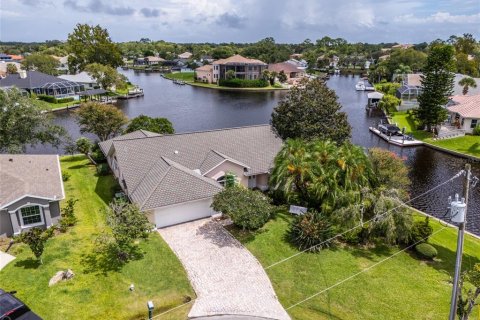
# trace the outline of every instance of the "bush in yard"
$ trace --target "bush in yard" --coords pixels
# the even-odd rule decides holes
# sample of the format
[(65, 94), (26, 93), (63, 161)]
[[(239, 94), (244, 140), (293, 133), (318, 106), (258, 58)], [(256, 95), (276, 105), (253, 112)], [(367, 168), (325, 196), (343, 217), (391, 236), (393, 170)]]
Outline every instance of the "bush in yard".
[(67, 201), (67, 205), (63, 208), (62, 209), (61, 213), (60, 228), (59, 228), (61, 232), (66, 232), (67, 228), (75, 225), (77, 221), (77, 219), (75, 215), (75, 205), (78, 201), (78, 199), (71, 198)]
[(412, 228), (411, 238), (411, 242), (412, 244), (420, 242), (427, 242), (429, 237), (431, 236), (433, 232), (433, 228), (430, 226), (429, 221), (429, 217), (426, 217), (424, 221), (415, 221)]
[(311, 249), (308, 251), (316, 252), (321, 250), (322, 248), (331, 246), (333, 243), (330, 239), (336, 234), (335, 229), (327, 218), (316, 211), (311, 211), (296, 217), (291, 223), (288, 235), (292, 243), (300, 250)]
[(100, 150), (96, 150), (92, 152), (91, 153), (91, 158), (97, 163), (102, 163), (106, 162), (106, 159), (102, 151)]
[(231, 218), (231, 219), (235, 225), (243, 229), (254, 230), (262, 227), (269, 219), (272, 211), (272, 207), (270, 203), (270, 199), (259, 191), (255, 191), (239, 186), (232, 186), (226, 188), (222, 191), (214, 196), (212, 207), (216, 212), (221, 212)]
[(57, 103), (57, 99), (53, 96), (41, 94), (40, 94), (36, 97), (40, 100), (45, 101), (51, 103)]
[(472, 134), (476, 136), (480, 136), (480, 125), (478, 125), (472, 130)]
[(62, 170), (62, 181), (68, 181), (71, 176), (68, 172)]
[(50, 232), (45, 232), (38, 228), (32, 228), (26, 232), (22, 233), (17, 237), (17, 241), (27, 244), (37, 259), (41, 261), (41, 257), (43, 253), (45, 244), (48, 239), (54, 234)]
[(107, 163), (102, 163), (98, 165), (97, 166), (97, 174), (101, 176), (103, 176), (108, 175), (110, 171), (109, 167)]
[(435, 247), (427, 243), (422, 243), (415, 246), (416, 253), (417, 252), (421, 257), (432, 260), (432, 259), (436, 257), (438, 253)]
[(238, 88), (258, 88), (267, 87), (269, 84), (269, 82), (263, 79), (252, 80), (244, 79), (233, 78), (233, 79), (220, 80), (219, 83), (220, 86)]

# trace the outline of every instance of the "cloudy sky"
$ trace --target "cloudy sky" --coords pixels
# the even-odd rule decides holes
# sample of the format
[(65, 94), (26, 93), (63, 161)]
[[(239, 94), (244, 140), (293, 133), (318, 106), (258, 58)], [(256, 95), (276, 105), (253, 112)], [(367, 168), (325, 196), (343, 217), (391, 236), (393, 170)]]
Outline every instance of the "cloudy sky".
[(132, 1), (114, 0), (0, 0), (0, 41), (24, 41), (65, 40), (76, 23), (100, 24), (108, 29), (114, 41), (138, 40), (144, 36), (151, 39), (179, 42), (254, 42), (271, 35), (278, 42), (300, 42), (307, 38), (315, 40), (324, 36), (341, 37), (354, 42), (396, 42), (411, 43), (428, 42), (438, 38), (445, 39), (454, 34), (472, 33), (476, 38), (480, 38), (480, 0), (274, 0), (138, 0)]

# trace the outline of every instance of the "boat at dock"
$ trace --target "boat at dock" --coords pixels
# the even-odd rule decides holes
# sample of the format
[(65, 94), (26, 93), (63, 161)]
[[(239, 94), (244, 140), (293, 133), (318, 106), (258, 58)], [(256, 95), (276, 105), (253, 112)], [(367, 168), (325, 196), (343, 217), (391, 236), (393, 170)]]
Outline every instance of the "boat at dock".
[(373, 85), (368, 81), (366, 80), (361, 80), (355, 85), (355, 89), (358, 91), (375, 91), (375, 89)]
[(373, 127), (369, 127), (369, 130), (373, 133), (389, 143), (397, 146), (402, 147), (419, 146), (424, 144), (423, 142), (415, 139), (411, 136), (403, 133), (401, 131), (397, 126), (388, 124), (381, 124), (377, 128)]

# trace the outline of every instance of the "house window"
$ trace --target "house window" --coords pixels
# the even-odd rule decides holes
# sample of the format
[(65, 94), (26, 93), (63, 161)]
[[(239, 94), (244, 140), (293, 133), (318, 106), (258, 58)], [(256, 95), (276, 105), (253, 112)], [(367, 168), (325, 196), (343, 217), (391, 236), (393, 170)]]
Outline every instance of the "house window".
[(22, 226), (27, 226), (37, 224), (42, 224), (43, 222), (43, 218), (41, 212), (41, 210), (39, 206), (28, 206), (30, 207), (25, 207), (20, 209), (21, 218), (22, 224)]
[(478, 119), (472, 119), (471, 122), (470, 128), (472, 129), (476, 127), (477, 125), (477, 123)]

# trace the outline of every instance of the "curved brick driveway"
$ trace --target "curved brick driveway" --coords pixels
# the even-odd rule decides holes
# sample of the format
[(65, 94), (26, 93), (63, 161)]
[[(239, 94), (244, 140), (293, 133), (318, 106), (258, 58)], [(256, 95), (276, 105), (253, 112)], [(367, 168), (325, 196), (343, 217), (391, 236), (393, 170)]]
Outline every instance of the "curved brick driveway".
[(267, 274), (253, 255), (217, 223), (207, 219), (203, 219), (158, 230), (161, 235), (180, 259), (186, 270), (196, 293), (197, 297), (189, 314), (189, 318), (193, 318), (220, 315), (243, 315), (273, 319), (286, 320), (290, 318), (277, 299)]

